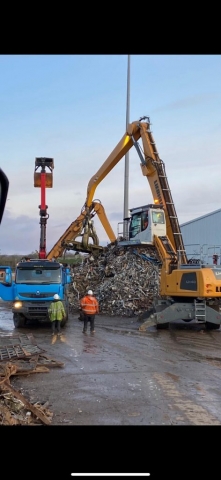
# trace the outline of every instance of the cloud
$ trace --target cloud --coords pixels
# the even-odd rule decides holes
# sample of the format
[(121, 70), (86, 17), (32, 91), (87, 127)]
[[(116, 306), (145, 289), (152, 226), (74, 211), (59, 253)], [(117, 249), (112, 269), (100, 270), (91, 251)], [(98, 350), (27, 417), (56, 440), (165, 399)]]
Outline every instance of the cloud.
[[(1, 163), (5, 166), (10, 182), (7, 208), (1, 226), (0, 251), (8, 254), (19, 253), (24, 254), (39, 248), (40, 230), (39, 219), (40, 189), (33, 186), (35, 156), (54, 157), (53, 188), (46, 191), (49, 218), (46, 233), (47, 250), (49, 250), (79, 214), (85, 201), (88, 182), (101, 166), (121, 139), (125, 130), (127, 56), (89, 56), (74, 55), (68, 56), (29, 56), (1, 56), (2, 74), (0, 88), (2, 107), (0, 113), (1, 136), (0, 141)], [(159, 155), (165, 163), (167, 175), (180, 224), (219, 208), (221, 204), (220, 199), (220, 101), (221, 62), (219, 56), (165, 55), (132, 55), (131, 60), (131, 121), (137, 120), (144, 114), (150, 115), (151, 127)], [(124, 197), (124, 157), (97, 187), (94, 197), (101, 200), (113, 229), (117, 235), (118, 223), (123, 221)], [(137, 151), (133, 147), (130, 151), (129, 180), (129, 208), (152, 203), (152, 195), (148, 182), (142, 175)], [(107, 244), (108, 239), (99, 219), (95, 217), (95, 226), (101, 243)], [(44, 72), (44, 76), (39, 75), (40, 70)]]
[(9, 255), (14, 254), (27, 254), (39, 248), (39, 227), (35, 220), (31, 218), (27, 215), (20, 215), (14, 219), (6, 208), (4, 215), (0, 228), (1, 232), (0, 248), (1, 254), (5, 254)]

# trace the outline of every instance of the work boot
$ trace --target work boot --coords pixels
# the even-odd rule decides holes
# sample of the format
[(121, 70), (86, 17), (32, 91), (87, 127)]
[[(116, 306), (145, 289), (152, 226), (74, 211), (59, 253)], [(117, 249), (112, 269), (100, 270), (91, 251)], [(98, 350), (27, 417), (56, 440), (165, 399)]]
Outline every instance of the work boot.
[(82, 331), (82, 333), (86, 333), (87, 332), (84, 328)]

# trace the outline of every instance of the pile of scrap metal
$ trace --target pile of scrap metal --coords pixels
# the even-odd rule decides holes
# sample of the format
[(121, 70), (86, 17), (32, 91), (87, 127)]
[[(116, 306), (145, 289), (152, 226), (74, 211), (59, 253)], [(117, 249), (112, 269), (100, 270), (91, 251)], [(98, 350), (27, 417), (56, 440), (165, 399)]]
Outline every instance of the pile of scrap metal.
[(73, 283), (69, 287), (69, 294), (70, 308), (72, 313), (78, 312), (79, 308), (79, 299), (85, 294), (88, 289), (92, 289), (99, 302), (101, 314), (111, 316), (123, 316), (128, 317), (139, 316), (151, 306), (153, 297), (158, 294), (160, 270), (160, 262), (155, 248), (147, 247), (129, 247), (121, 248), (114, 244), (110, 244), (97, 256), (90, 255), (83, 257), (81, 264), (74, 266), (72, 275)]
[(17, 375), (27, 375), (40, 372), (49, 372), (51, 367), (61, 367), (65, 365), (50, 358), (34, 343), (33, 335), (21, 335), (13, 336), (1, 335), (0, 340), (0, 425), (34, 425), (39, 424), (50, 425), (52, 420), (53, 415), (48, 408), (48, 402), (41, 403), (39, 402), (32, 403), (19, 391), (12, 386), (10, 379)]

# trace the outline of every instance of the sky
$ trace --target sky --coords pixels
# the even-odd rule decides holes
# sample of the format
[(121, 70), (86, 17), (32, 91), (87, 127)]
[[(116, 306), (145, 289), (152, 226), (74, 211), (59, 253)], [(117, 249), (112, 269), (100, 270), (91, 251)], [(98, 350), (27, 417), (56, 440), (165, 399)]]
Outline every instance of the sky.
[[(10, 182), (8, 198), (4, 215), (0, 228), (0, 255), (27, 254), (39, 250), (40, 234), (40, 223), (39, 207), (41, 200), (41, 189), (34, 187), (35, 157), (54, 158), (53, 188), (46, 188), (46, 199), (48, 218), (46, 233), (48, 252), (68, 227), (79, 215), (86, 199), (87, 186), (91, 178), (99, 169), (126, 132), (127, 76), (128, 55), (7, 55), (0, 55), (0, 165), (8, 176)], [(221, 55), (151, 55), (130, 55), (130, 98), (129, 121), (133, 122), (144, 116), (150, 117), (152, 134), (160, 157), (164, 162), (168, 181), (180, 225), (193, 219), (221, 208), (221, 169), (220, 165), (221, 143)], [(103, 205), (110, 223), (115, 233), (123, 229), (117, 224), (123, 221), (124, 211), (125, 156), (96, 188), (94, 199), (99, 199)], [(141, 174), (140, 161), (136, 150), (133, 146), (129, 152), (129, 188), (128, 201), (130, 209), (153, 202), (153, 198), (147, 179)], [(94, 223), (101, 245), (107, 245), (109, 240), (99, 220), (96, 216)]]

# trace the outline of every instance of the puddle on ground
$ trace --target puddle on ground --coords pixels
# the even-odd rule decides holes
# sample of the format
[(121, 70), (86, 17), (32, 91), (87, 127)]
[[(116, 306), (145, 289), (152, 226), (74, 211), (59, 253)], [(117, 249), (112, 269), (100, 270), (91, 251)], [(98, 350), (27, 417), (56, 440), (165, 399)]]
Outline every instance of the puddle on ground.
[(1, 301), (0, 302), (0, 330), (11, 332), (14, 331), (13, 315), (11, 309), (11, 305), (7, 305), (7, 302), (3, 305)]

